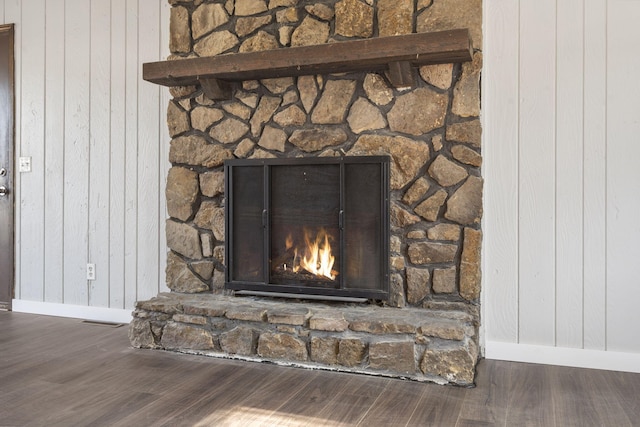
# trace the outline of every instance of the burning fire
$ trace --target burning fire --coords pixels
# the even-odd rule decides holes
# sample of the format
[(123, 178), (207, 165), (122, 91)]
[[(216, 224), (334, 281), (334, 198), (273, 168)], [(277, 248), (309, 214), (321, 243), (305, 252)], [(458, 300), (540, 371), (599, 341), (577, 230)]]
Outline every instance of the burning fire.
[[(301, 250), (297, 247), (293, 247), (294, 241), (290, 233), (287, 237), (285, 244), (287, 251), (293, 249), (293, 266), (290, 267), (293, 272), (297, 272), (303, 269), (312, 274), (334, 280), (338, 272), (332, 270), (336, 257), (331, 254), (330, 236), (322, 227), (315, 236), (306, 227), (304, 230), (304, 237), (305, 245)], [(287, 270), (288, 266), (285, 264), (283, 269)]]

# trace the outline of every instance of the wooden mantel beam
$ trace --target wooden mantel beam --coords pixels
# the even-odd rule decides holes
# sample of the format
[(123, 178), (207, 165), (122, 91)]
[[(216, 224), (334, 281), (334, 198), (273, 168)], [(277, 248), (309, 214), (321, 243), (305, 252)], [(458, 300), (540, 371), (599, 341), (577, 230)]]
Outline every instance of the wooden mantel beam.
[(388, 70), (392, 67), (392, 74), (399, 79), (399, 84), (405, 84), (407, 68), (431, 64), (464, 62), (472, 60), (472, 50), (470, 37), (467, 28), (447, 31), (401, 35), (331, 43), (311, 46), (284, 48), (258, 52), (225, 54), (216, 56), (163, 61), (143, 64), (143, 80), (166, 86), (180, 86), (193, 85), (209, 80), (237, 81), (305, 75)]

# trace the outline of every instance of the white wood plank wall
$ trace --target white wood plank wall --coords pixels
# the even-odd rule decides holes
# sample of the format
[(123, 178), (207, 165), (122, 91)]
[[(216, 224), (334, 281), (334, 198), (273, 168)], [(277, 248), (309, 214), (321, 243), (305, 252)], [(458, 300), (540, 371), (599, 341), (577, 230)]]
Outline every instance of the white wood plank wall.
[(640, 56), (640, 0), (484, 0), (483, 141), (485, 187), (483, 305), (487, 357), (625, 370), (640, 371), (640, 312), (637, 308), (640, 301), (640, 169), (640, 119)]
[[(167, 1), (149, 0), (0, 0), (0, 23), (15, 23), (16, 111), (16, 156), (31, 156), (33, 171), (16, 176), (16, 307), (31, 307), (53, 314), (66, 305), (131, 310), (136, 300), (151, 297), (164, 290), (165, 245), (164, 224), (165, 213), (164, 194), (169, 140), (166, 124), (166, 110), (169, 97), (168, 90), (141, 80), (141, 63), (165, 59), (168, 54), (169, 5)], [(96, 264), (96, 281), (86, 280), (86, 263)]]

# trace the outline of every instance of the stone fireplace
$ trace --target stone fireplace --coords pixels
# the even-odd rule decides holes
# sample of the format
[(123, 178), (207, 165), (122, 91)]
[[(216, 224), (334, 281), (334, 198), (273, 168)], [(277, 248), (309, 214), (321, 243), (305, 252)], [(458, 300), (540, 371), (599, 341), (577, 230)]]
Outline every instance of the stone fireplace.
[[(171, 168), (167, 180), (167, 285), (171, 291), (137, 303), (129, 333), (133, 346), (308, 367), (464, 385), (472, 384), (479, 352), (479, 317), (482, 190), (480, 142), (481, 0), (172, 0), (170, 46), (174, 60), (305, 46), (414, 33), (426, 33), (459, 28), (468, 28), (473, 44), (472, 61), (421, 66), (406, 85), (394, 85), (388, 71), (364, 71), (294, 76), (242, 81), (230, 87), (228, 98), (213, 100), (205, 83), (170, 87), (173, 99), (168, 108)], [(312, 301), (303, 292), (295, 298), (237, 295), (229, 275), (248, 276), (250, 244), (234, 243), (236, 250), (228, 250), (229, 195), (225, 193), (225, 161), (262, 163), (329, 159), (332, 165), (347, 159), (368, 157), (388, 159), (388, 225), (381, 242), (362, 245), (384, 254), (385, 297), (366, 296), (366, 302)], [(370, 200), (363, 189), (342, 198)], [(339, 229), (340, 217), (328, 226)], [(295, 173), (280, 181), (294, 180)], [(241, 214), (235, 221), (244, 224)]]

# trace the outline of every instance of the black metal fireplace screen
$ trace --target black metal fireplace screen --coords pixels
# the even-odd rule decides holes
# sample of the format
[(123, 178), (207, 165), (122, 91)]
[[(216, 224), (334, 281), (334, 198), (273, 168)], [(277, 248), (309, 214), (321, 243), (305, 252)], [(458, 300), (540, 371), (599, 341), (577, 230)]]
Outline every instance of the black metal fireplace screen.
[(226, 288), (244, 292), (279, 294), (387, 300), (389, 290), (389, 158), (384, 156), (342, 157), (279, 159), (247, 159), (229, 160), (225, 162), (226, 203)]

